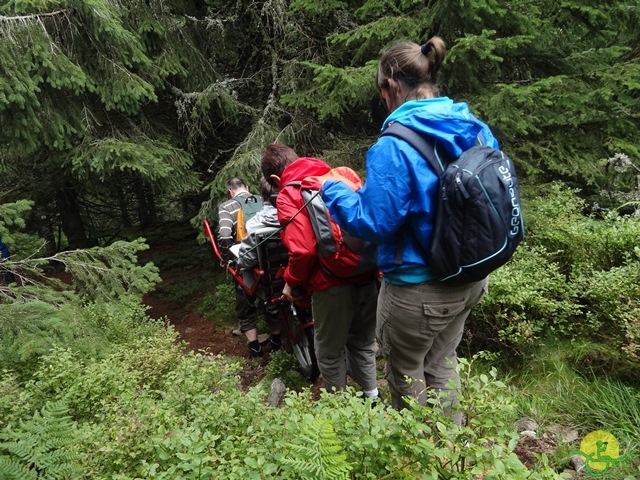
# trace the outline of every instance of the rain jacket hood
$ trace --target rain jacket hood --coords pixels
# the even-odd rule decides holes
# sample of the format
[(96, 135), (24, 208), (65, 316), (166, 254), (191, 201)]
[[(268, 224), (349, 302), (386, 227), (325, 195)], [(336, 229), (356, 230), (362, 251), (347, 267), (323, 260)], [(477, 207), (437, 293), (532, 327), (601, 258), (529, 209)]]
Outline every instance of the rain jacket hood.
[(498, 148), (497, 141), (488, 127), (471, 114), (466, 103), (455, 103), (447, 97), (410, 101), (403, 104), (388, 116), (383, 125), (382, 130), (392, 123), (396, 121), (412, 129), (436, 139), (444, 148), (448, 154), (455, 158), (459, 157), (463, 152), (473, 146), (477, 137), (481, 132), (485, 144)]
[(281, 190), (285, 188), (287, 184), (293, 181), (301, 181), (310, 176), (319, 176), (324, 175), (331, 170), (330, 166), (321, 160), (315, 158), (303, 157), (290, 164), (283, 172), (281, 176), (280, 186)]
[(261, 227), (279, 227), (279, 223), (276, 208), (267, 201), (257, 213), (246, 223), (246, 228), (249, 235), (255, 229)]

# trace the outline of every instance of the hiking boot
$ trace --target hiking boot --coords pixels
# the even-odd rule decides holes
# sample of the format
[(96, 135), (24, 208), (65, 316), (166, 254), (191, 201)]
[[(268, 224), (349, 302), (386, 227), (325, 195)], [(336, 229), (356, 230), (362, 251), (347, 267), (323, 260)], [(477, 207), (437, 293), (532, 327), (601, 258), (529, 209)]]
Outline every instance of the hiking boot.
[(263, 351), (261, 346), (257, 340), (256, 341), (250, 342), (249, 345), (249, 358), (253, 359), (254, 358), (258, 358), (263, 356)]
[(382, 399), (379, 394), (378, 392), (377, 394), (371, 395), (368, 396), (363, 394), (363, 395), (362, 399), (366, 402), (370, 401), (371, 403), (371, 408), (375, 407), (379, 404), (384, 405), (384, 403)]
[(263, 356), (263, 351), (261, 347), (260, 346), (257, 350), (252, 348), (249, 348), (249, 358), (258, 358)]
[(282, 347), (282, 341), (281, 336), (278, 332), (278, 334), (272, 334), (271, 338), (270, 339), (270, 348), (272, 352), (279, 351)]

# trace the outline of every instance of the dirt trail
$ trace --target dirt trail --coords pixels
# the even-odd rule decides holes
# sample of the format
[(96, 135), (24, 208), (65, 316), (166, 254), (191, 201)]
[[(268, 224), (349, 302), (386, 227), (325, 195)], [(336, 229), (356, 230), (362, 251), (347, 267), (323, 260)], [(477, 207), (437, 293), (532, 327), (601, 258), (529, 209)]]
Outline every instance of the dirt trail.
[(213, 354), (240, 356), (245, 355), (246, 345), (244, 340), (230, 334), (232, 328), (198, 310), (199, 301), (206, 292), (215, 276), (220, 274), (219, 268), (206, 244), (199, 244), (196, 239), (196, 235), (190, 226), (163, 229), (163, 235), (159, 238), (149, 241), (150, 249), (141, 256), (142, 262), (151, 261), (159, 268), (162, 282), (154, 291), (144, 296), (143, 302), (150, 307), (148, 315), (156, 319), (165, 317), (179, 333), (182, 340), (186, 342), (189, 350), (204, 350)]
[(245, 353), (246, 347), (241, 339), (230, 334), (229, 328), (217, 326), (209, 319), (194, 311), (184, 309), (165, 301), (153, 294), (149, 294), (144, 297), (144, 303), (150, 307), (149, 316), (157, 319), (166, 317), (180, 335), (181, 340), (185, 341), (188, 349), (194, 351), (203, 350), (213, 354), (241, 356)]

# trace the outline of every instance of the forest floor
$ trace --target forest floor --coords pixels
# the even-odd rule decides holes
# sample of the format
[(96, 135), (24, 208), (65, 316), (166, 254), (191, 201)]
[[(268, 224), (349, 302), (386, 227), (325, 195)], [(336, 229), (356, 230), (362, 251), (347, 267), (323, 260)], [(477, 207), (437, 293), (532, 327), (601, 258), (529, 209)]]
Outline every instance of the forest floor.
[[(159, 268), (162, 282), (154, 291), (145, 295), (143, 301), (149, 307), (148, 314), (152, 318), (165, 320), (175, 328), (187, 351), (200, 351), (208, 354), (232, 357), (240, 363), (242, 369), (238, 372), (244, 389), (257, 384), (265, 377), (269, 355), (267, 351), (261, 363), (248, 361), (248, 349), (246, 337), (231, 334), (237, 325), (234, 315), (234, 303), (231, 279), (220, 266), (209, 243), (199, 243), (193, 228), (176, 225), (167, 227), (160, 237), (151, 233), (147, 239), (150, 249), (141, 256), (141, 262), (151, 261)], [(317, 395), (320, 383), (316, 381), (314, 385), (310, 385)]]
[[(220, 355), (245, 359), (247, 352), (247, 343), (244, 337), (236, 336), (231, 333), (235, 326), (218, 322), (206, 315), (201, 313), (196, 306), (196, 299), (190, 302), (180, 303), (165, 300), (161, 294), (153, 292), (144, 296), (144, 303), (150, 307), (148, 311), (149, 316), (156, 319), (164, 319), (175, 328), (179, 335), (180, 341), (184, 342), (187, 351), (202, 352), (213, 355)], [(243, 368), (238, 372), (243, 388), (247, 388), (258, 383), (265, 375), (264, 363), (251, 363), (247, 361), (241, 361)], [(165, 272), (161, 274), (164, 284), (176, 281), (181, 275), (170, 272)], [(219, 268), (214, 263), (211, 268)]]
[[(202, 350), (215, 355), (243, 356), (246, 352), (246, 343), (242, 338), (231, 334), (233, 327), (221, 324), (198, 310), (195, 304), (196, 299), (182, 303), (177, 303), (173, 300), (166, 300), (161, 291), (145, 294), (144, 303), (150, 307), (148, 313), (150, 317), (157, 319), (166, 319), (178, 332), (181, 340), (185, 342), (187, 350), (198, 351)], [(161, 275), (164, 285), (181, 281), (179, 272), (164, 271)], [(218, 267), (212, 264), (212, 268)]]

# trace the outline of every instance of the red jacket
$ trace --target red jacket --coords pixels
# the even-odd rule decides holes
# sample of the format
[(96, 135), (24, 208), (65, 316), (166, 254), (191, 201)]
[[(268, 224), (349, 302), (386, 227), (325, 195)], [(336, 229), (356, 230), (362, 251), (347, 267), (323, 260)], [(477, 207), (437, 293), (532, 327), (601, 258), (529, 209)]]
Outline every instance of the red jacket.
[[(299, 158), (283, 171), (276, 203), (279, 222), (284, 227), (281, 233), (283, 242), (289, 253), (288, 265), (284, 273), (284, 280), (293, 288), (301, 286), (309, 292), (324, 290), (333, 286), (345, 284), (327, 273), (320, 267), (316, 239), (309, 218), (299, 187), (286, 185), (291, 182), (299, 182), (308, 177), (326, 175), (332, 168), (323, 161), (313, 158)], [(353, 181), (361, 183), (360, 179), (356, 177)]]

